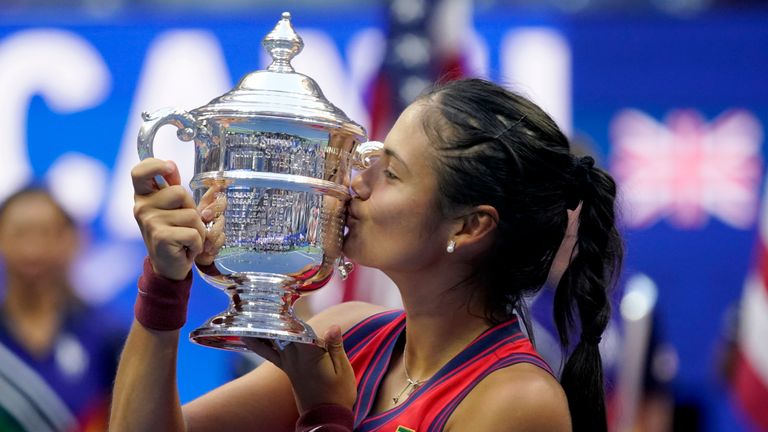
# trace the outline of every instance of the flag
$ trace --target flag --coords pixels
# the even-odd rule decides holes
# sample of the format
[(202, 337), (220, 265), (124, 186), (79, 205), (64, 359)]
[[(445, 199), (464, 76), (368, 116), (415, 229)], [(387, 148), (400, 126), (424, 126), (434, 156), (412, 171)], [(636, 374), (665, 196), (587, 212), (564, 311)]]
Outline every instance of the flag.
[(735, 366), (732, 371), (732, 384), (736, 399), (743, 410), (759, 430), (768, 431), (768, 240), (768, 192), (763, 199), (762, 218), (759, 228), (757, 259), (752, 273), (747, 279), (741, 301), (740, 307)]
[(628, 208), (624, 213), (626, 222), (630, 228), (644, 228), (661, 219), (666, 219), (681, 229), (701, 229), (711, 216), (734, 228), (745, 229), (752, 227), (757, 214), (758, 190), (761, 172), (760, 148), (762, 140), (762, 128), (756, 117), (746, 110), (738, 109), (726, 111), (709, 123), (694, 109), (671, 111), (664, 122), (659, 122), (650, 116), (637, 110), (626, 109), (620, 113), (612, 123), (613, 159), (612, 170), (621, 189), (624, 203)]
[[(366, 97), (371, 119), (369, 139), (383, 141), (400, 113), (437, 80), (444, 81), (463, 77), (469, 69), (462, 51), (462, 44), (471, 28), (471, 2), (467, 0), (389, 0), (387, 4), (388, 25), (384, 58), (381, 69), (371, 85)], [(394, 307), (400, 306), (399, 293), (394, 284), (379, 270), (358, 266), (344, 283), (342, 301), (361, 300)]]

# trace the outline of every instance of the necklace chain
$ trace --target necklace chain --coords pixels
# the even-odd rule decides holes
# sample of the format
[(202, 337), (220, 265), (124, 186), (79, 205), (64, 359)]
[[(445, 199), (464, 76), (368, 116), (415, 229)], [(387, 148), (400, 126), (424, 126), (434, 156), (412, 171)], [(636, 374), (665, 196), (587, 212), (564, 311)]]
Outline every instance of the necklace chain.
[(422, 384), (429, 380), (431, 377), (423, 379), (415, 379), (411, 378), (407, 368), (406, 353), (407, 350), (404, 347), (403, 354), (403, 366), (407, 382), (405, 386), (397, 395), (392, 398), (393, 404), (397, 404), (403, 396), (408, 397), (415, 391), (420, 388)]

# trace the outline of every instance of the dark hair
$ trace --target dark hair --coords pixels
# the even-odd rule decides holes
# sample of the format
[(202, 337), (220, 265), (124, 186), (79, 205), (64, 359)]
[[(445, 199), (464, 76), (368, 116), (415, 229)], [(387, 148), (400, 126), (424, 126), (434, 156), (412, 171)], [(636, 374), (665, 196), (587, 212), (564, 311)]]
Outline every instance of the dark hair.
[(7, 209), (15, 202), (28, 196), (40, 196), (48, 200), (51, 204), (61, 215), (64, 220), (66, 226), (74, 229), (77, 225), (75, 221), (72, 217), (59, 203), (45, 186), (36, 182), (28, 184), (10, 195), (0, 203), (0, 221)]
[(615, 222), (615, 182), (607, 173), (595, 166), (592, 157), (579, 158), (571, 154), (568, 140), (551, 118), (534, 103), (493, 83), (478, 78), (451, 82), (436, 88), (419, 99), (425, 106), (423, 123), (425, 132), (434, 145), (440, 209), (446, 216), (458, 209), (484, 204), (495, 207), (500, 217), (494, 243), (486, 254), (478, 259), (474, 276), (487, 290), (483, 293), (488, 321), (497, 322), (518, 310), (525, 321), (523, 297), (540, 289), (545, 282), (556, 253), (564, 237), (568, 221), (567, 210), (576, 208), (581, 203), (578, 237), (572, 261), (558, 285), (555, 297), (554, 314), (562, 346), (569, 347), (569, 330), (578, 316), (581, 336), (562, 373), (561, 383), (567, 395), (574, 431), (605, 431), (607, 427), (605, 412), (603, 378), (598, 342), (609, 321), (610, 305), (607, 293), (620, 267), (623, 254), (622, 243)]

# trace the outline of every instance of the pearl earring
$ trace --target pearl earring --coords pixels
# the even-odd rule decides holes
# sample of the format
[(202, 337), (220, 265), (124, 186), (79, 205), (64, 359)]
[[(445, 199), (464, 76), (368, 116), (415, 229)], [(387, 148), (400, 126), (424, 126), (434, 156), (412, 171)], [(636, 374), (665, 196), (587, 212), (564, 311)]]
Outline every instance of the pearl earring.
[(446, 250), (448, 253), (452, 253), (455, 251), (456, 243), (454, 240), (450, 240), (446, 249)]

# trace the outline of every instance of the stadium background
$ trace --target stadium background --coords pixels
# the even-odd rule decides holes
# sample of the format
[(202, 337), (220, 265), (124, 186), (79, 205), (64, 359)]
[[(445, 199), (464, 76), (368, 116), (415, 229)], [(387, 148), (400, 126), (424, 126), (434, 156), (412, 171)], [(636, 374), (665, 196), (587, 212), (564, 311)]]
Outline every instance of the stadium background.
[[(647, 274), (658, 287), (658, 338), (669, 347), (670, 387), (677, 405), (694, 413), (704, 431), (746, 430), (742, 411), (719, 374), (724, 349), (732, 338), (733, 315), (757, 256), (763, 187), (764, 134), (768, 116), (768, 10), (757, 2), (657, 1), (604, 2), (584, 0), (563, 2), (489, 1), (458, 5), (450, 25), (432, 32), (449, 47), (439, 51), (459, 56), (463, 74), (484, 76), (526, 93), (543, 105), (580, 146), (588, 148), (627, 185), (622, 196), (627, 251), (626, 274)], [(132, 199), (128, 171), (136, 161), (135, 140), (141, 111), (173, 106), (192, 110), (231, 88), (243, 74), (265, 66), (260, 40), (287, 9), (306, 46), (293, 65), (318, 81), (329, 99), (369, 129), (377, 108), (371, 104), (378, 76), (387, 71), (383, 61), (389, 40), (388, 4), (381, 2), (291, 2), (261, 6), (240, 2), (222, 2), (215, 8), (202, 2), (85, 2), (81, 3), (7, 2), (0, 9), (0, 199), (31, 179), (46, 179), (83, 226), (87, 244), (77, 268), (75, 285), (86, 301), (105, 307), (127, 325), (131, 319), (134, 285), (144, 252), (131, 212)], [(237, 355), (181, 343), (179, 388), (185, 402), (231, 378)], [(187, 331), (225, 307), (225, 296), (197, 280), (193, 290)], [(173, 131), (163, 129), (156, 144), (157, 155), (179, 161), (188, 179), (192, 171), (192, 144), (175, 141)], [(345, 287), (338, 281), (311, 301), (315, 308), (341, 299)], [(392, 301), (391, 294), (367, 294), (383, 302)]]

